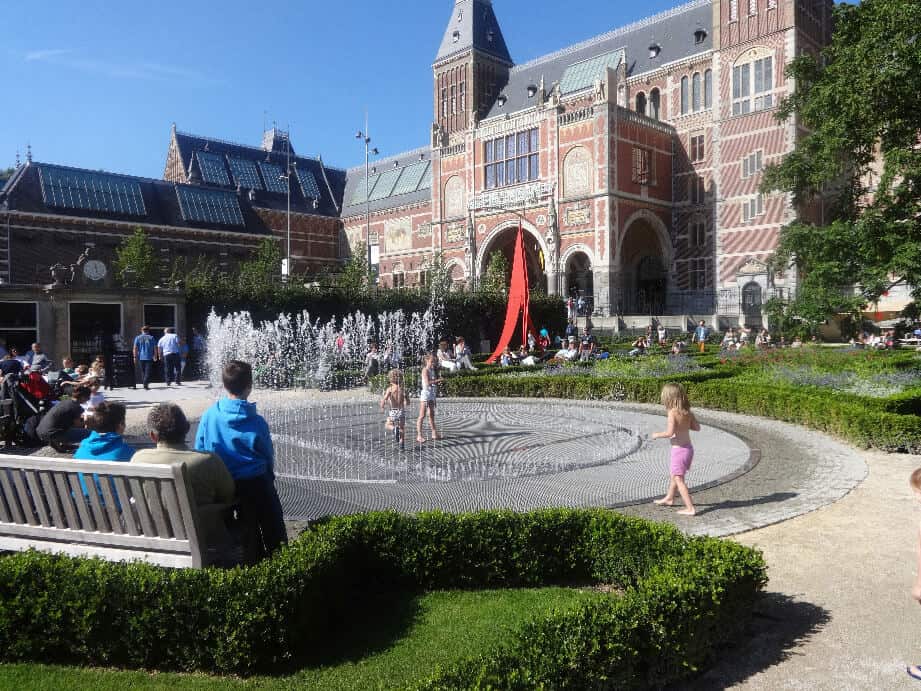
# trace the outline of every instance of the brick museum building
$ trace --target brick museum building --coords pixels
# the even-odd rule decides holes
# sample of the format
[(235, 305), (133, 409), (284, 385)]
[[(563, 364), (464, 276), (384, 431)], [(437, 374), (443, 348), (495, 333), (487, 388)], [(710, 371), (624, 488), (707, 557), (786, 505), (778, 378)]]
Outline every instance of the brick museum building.
[[(298, 156), (286, 132), (266, 131), (262, 146), (245, 146), (171, 130), (162, 181), (26, 161), (0, 190), (0, 337), (19, 329), (24, 340), (54, 330), (75, 333), (84, 325), (101, 321), (127, 335), (150, 315), (169, 322), (154, 295), (135, 299), (142, 313), (126, 317), (109, 269), (116, 245), (137, 227), (144, 229), (161, 255), (164, 277), (177, 258), (207, 256), (230, 270), (265, 238), (276, 238), (285, 256), (290, 217), (292, 271), (311, 273), (339, 265), (350, 252), (369, 252), (385, 287), (420, 285), (434, 254), (441, 252), (457, 285), (475, 288), (496, 251), (510, 254), (519, 225), (524, 229), (530, 285), (559, 295), (578, 291), (592, 298), (595, 318), (616, 323), (634, 315), (704, 316), (715, 323), (762, 323), (762, 304), (770, 297), (796, 290), (795, 271), (773, 272), (767, 265), (783, 225), (812, 210), (793, 208), (787, 194), (759, 194), (762, 169), (792, 151), (800, 134), (795, 121), (777, 122), (776, 107), (793, 86), (783, 67), (802, 52), (816, 53), (830, 41), (832, 0), (697, 0), (526, 63), (516, 64), (507, 47), (498, 16), (513, 22), (517, 4), (487, 0), (455, 0), (433, 63), (432, 129), (419, 133), (421, 147), (347, 170), (331, 167), (318, 156)], [(55, 293), (48, 268), (72, 265), (85, 254), (57, 301), (88, 299), (43, 321), (39, 304)]]

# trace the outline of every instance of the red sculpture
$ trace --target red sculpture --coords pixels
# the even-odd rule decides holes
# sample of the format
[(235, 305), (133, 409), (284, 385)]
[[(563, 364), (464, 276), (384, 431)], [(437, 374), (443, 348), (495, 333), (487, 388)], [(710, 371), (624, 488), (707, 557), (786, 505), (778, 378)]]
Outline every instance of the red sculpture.
[(529, 332), (536, 337), (536, 332), (529, 314), (529, 284), (524, 252), (523, 229), (520, 223), (515, 245), (511, 274), (511, 284), (509, 289), (507, 313), (502, 333), (497, 347), (487, 362), (491, 364), (499, 358), (506, 347), (510, 344), (518, 326), (518, 318), (521, 313), (521, 331), (522, 345), (527, 345), (527, 336)]

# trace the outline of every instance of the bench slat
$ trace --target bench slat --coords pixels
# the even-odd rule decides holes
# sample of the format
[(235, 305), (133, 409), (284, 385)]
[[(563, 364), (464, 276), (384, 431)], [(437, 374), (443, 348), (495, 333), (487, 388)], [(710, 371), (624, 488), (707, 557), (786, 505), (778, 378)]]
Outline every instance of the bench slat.
[[(112, 483), (108, 477), (101, 484), (103, 494), (103, 498), (111, 532), (118, 534), (124, 534), (124, 529), (120, 514), (118, 510), (119, 502), (117, 502), (112, 489)], [(121, 504), (123, 511), (131, 512), (131, 504)]]
[(158, 551), (141, 547), (136, 549), (120, 547), (110, 548), (99, 545), (86, 545), (74, 543), (60, 542), (56, 543), (36, 540), (26, 537), (22, 538), (11, 536), (0, 536), (0, 549), (19, 550), (24, 550), (32, 548), (43, 551), (79, 557), (99, 557), (112, 561), (141, 561), (173, 568), (187, 568), (194, 567), (194, 562), (187, 552)]
[(50, 472), (42, 471), (37, 473), (40, 480), (44, 495), (52, 516), (53, 523), (56, 527), (61, 528), (66, 527), (62, 510), (57, 494), (57, 491), (52, 480)]
[(62, 502), (67, 521), (67, 527), (74, 529), (79, 528), (79, 521), (75, 511), (73, 497), (67, 483), (67, 474), (62, 472), (53, 472), (52, 474), (57, 491), (56, 493)]
[(161, 481), (148, 479), (143, 481), (145, 489), (145, 495), (148, 499), (148, 506), (160, 536), (167, 537), (172, 537), (173, 533), (164, 509), (161, 497)]
[[(0, 485), (0, 520), (7, 522), (13, 522), (13, 504), (4, 488), (5, 482)], [(0, 479), (6, 479), (7, 471), (0, 469)]]
[(122, 516), (125, 522), (128, 534), (132, 536), (136, 536), (140, 534), (138, 523), (136, 519), (134, 506), (131, 500), (130, 494), (124, 478), (118, 476), (114, 478), (118, 497), (123, 508)]
[(101, 532), (110, 532), (110, 528), (100, 501), (99, 494), (101, 487), (108, 483), (108, 477), (99, 477), (99, 487), (96, 483), (97, 478), (96, 476), (84, 474), (84, 478), (87, 484), (89, 491), (89, 505), (97, 530)]
[(156, 532), (148, 510), (144, 493), (139, 479), (131, 477), (129, 483), (135, 500), (135, 504), (144, 535), (153, 537), (158, 535)]
[(170, 518), (174, 536), (179, 539), (187, 539), (187, 535), (182, 514), (180, 510), (175, 488), (172, 483), (163, 483), (161, 488), (167, 509), (167, 516)]
[[(74, 500), (80, 519), (78, 525), (73, 527), (84, 530), (95, 531), (96, 527), (90, 516), (80, 482), (76, 473), (68, 473), (68, 478)], [(92, 483), (92, 477), (89, 482)]]
[(112, 547), (120, 547), (157, 550), (171, 552), (188, 552), (190, 548), (188, 540), (178, 540), (171, 538), (120, 535), (93, 531), (63, 529), (15, 524), (0, 525), (0, 533), (10, 536), (29, 538), (42, 541), (50, 544), (57, 543), (73, 543), (101, 545)]
[(13, 476), (13, 480), (18, 500), (23, 511), (26, 522), (32, 525), (38, 525), (38, 521), (35, 517), (30, 497), (22, 477), (22, 471), (14, 471)]
[(39, 516), (40, 524), (44, 526), (51, 526), (52, 524), (50, 515), (43, 500), (42, 492), (36, 472), (33, 470), (25, 470), (25, 477), (32, 502)]

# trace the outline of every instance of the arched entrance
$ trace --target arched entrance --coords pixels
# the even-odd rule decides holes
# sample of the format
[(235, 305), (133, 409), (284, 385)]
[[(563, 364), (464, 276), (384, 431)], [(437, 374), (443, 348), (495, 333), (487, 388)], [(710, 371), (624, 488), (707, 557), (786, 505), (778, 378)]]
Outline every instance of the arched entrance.
[(668, 253), (664, 244), (664, 230), (658, 220), (641, 215), (628, 224), (621, 247), (622, 280), (621, 285), (621, 314), (644, 314), (653, 315), (664, 314), (666, 310), (668, 283)]
[(590, 260), (587, 253), (578, 251), (570, 255), (566, 261), (565, 270), (566, 282), (566, 286), (568, 294), (574, 296), (581, 295), (589, 298), (594, 295), (593, 274)]
[[(524, 247), (529, 283), (531, 291), (547, 292), (548, 283), (545, 266), (545, 258), (541, 244), (526, 228), (524, 234)], [(517, 225), (502, 230), (494, 234), (488, 241), (481, 256), (480, 279), (486, 276), (493, 254), (497, 252), (503, 254), (510, 271), (512, 263), (515, 241), (518, 230)]]
[(756, 326), (760, 327), (762, 323), (762, 308), (763, 302), (761, 285), (754, 281), (752, 281), (743, 286), (742, 292), (742, 309), (745, 325), (749, 327)]

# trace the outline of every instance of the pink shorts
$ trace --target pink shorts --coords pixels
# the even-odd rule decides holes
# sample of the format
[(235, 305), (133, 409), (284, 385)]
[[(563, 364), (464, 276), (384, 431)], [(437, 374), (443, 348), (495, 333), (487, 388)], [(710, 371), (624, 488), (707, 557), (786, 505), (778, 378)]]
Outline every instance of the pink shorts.
[(693, 446), (671, 446), (670, 472), (671, 476), (678, 476), (683, 477), (691, 467), (694, 454)]

